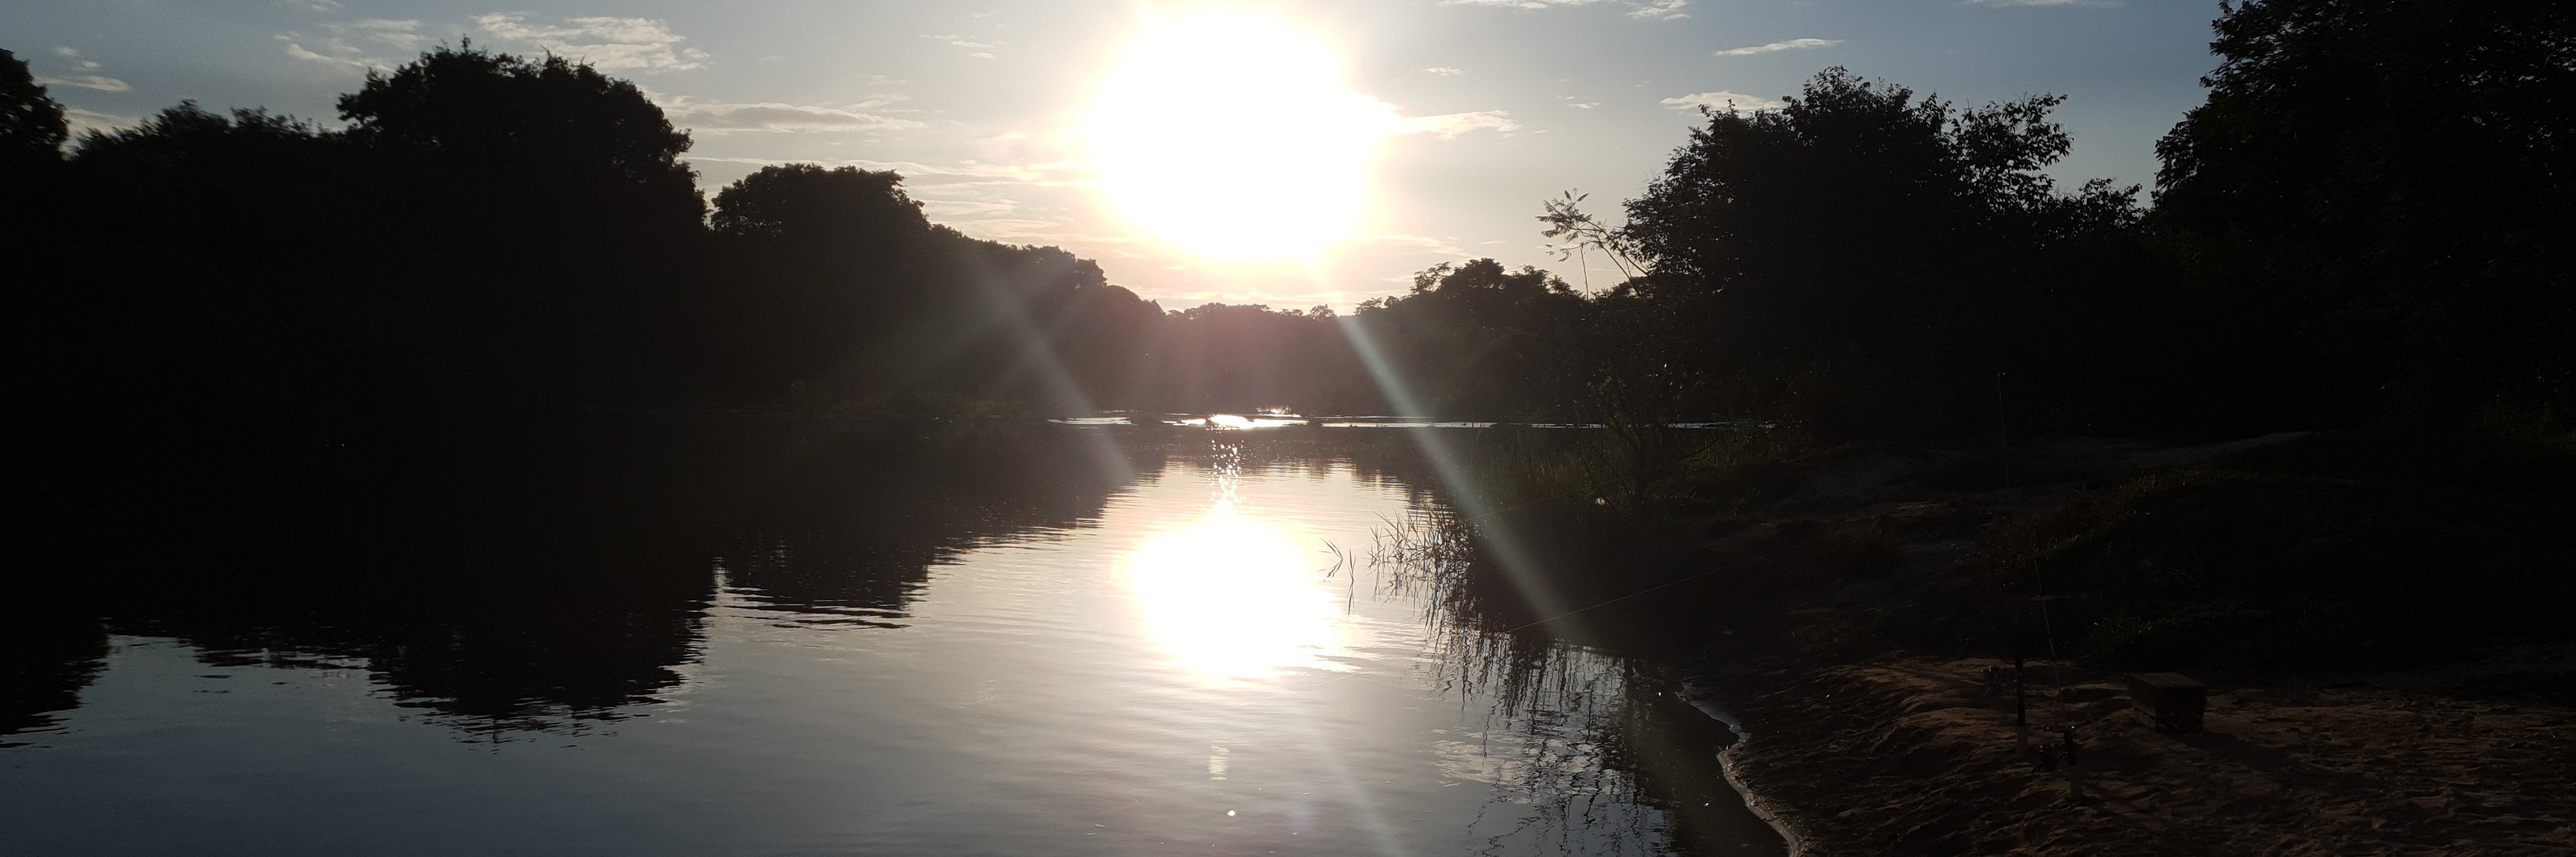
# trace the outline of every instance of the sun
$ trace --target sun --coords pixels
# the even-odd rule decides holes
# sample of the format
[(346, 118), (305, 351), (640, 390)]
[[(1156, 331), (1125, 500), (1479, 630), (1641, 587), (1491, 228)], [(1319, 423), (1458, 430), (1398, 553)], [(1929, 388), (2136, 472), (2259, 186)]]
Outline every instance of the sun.
[(1218, 9), (1148, 15), (1101, 86), (1082, 124), (1105, 199), (1130, 221), (1169, 243), (1204, 256), (1237, 260), (1312, 260), (1325, 246), (1355, 236), (1369, 202), (1368, 163), (1378, 144), (1399, 126), (1392, 107), (1345, 87), (1340, 58), (1327, 42), (1275, 16)]

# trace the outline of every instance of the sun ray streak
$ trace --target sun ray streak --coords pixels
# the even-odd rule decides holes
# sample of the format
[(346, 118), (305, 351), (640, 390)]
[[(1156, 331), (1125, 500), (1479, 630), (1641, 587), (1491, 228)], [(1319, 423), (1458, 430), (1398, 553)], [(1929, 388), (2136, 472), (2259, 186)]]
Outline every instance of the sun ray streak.
[[(1442, 429), (1427, 427), (1408, 431), (1463, 519), (1476, 524), (1483, 552), (1538, 615), (1551, 616), (1568, 613), (1564, 599), (1546, 582), (1532, 555), (1492, 506)], [(1429, 415), (1361, 318), (1355, 315), (1337, 319), (1344, 336), (1390, 406), (1401, 416), (1425, 417)]]
[[(1053, 346), (1053, 338), (1031, 318), (1024, 301), (1004, 284), (1004, 279), (979, 261), (968, 279), (975, 283), (992, 315), (1000, 320), (1021, 354), (1018, 367), (1034, 374), (1050, 404), (1060, 413), (1070, 416), (1090, 416), (1094, 411), (1093, 404)], [(1082, 436), (1095, 466), (1108, 484), (1128, 485), (1138, 477), (1128, 457), (1105, 430), (1085, 430)]]

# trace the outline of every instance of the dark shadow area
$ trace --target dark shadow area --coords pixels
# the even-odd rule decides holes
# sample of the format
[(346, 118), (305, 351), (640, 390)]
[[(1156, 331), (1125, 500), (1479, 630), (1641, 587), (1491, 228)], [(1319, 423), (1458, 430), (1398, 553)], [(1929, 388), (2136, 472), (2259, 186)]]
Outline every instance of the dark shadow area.
[(62, 449), (99, 466), (69, 476), (104, 499), (11, 536), (34, 590), (26, 620), (12, 623), (10, 731), (41, 728), (98, 670), (106, 633), (174, 637), (200, 649), (207, 662), (366, 669), (399, 699), (468, 731), (545, 729), (569, 720), (614, 718), (618, 707), (657, 698), (694, 659), (721, 568), (736, 592), (809, 621), (829, 615), (899, 616), (931, 564), (981, 539), (1076, 525), (1155, 459), (1118, 457), (1110, 468), (1080, 430), (1041, 425), (987, 426), (606, 411), (421, 422), (335, 434), (331, 442), (195, 453), (121, 473), (114, 450)]

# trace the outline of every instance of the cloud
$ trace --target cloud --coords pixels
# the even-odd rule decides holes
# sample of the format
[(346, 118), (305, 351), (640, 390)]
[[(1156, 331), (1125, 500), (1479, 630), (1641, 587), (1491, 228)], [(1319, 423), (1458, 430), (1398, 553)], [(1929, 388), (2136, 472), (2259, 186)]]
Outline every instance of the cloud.
[(1974, 5), (2004, 7), (2109, 7), (2121, 5), (2117, 0), (1965, 0), (1964, 5)]
[(1628, 17), (1649, 20), (1676, 20), (1690, 17), (1683, 10), (1690, 0), (1441, 0), (1440, 6), (1474, 6), (1531, 9), (1542, 9), (1554, 7), (1585, 6), (1608, 2), (1629, 7)]
[(1676, 20), (1690, 17), (1687, 13), (1682, 11), (1687, 5), (1688, 0), (1656, 0), (1656, 2), (1640, 4), (1627, 13), (1627, 17), (1652, 20)]
[(1798, 38), (1769, 44), (1716, 51), (1713, 56), (1745, 56), (1792, 50), (1823, 48), (1841, 44), (1843, 40), (1837, 39)]
[[(1373, 243), (1403, 245), (1421, 248), (1437, 254), (1452, 256), (1463, 256), (1467, 253), (1450, 241), (1434, 237), (1396, 233), (1359, 236), (1353, 240)], [(1400, 279), (1409, 282), (1411, 277), (1407, 276)]]
[(1602, 0), (1441, 0), (1440, 6), (1483, 6), (1537, 9), (1555, 6), (1566, 6), (1589, 5)]
[(923, 200), (924, 213), (939, 217), (960, 217), (1014, 213), (1023, 206), (1019, 201), (1007, 199), (989, 200)]
[(852, 158), (814, 158), (780, 159), (752, 157), (691, 156), (686, 159), (698, 165), (731, 164), (754, 168), (789, 163), (807, 163), (830, 167), (848, 166), (875, 171), (891, 170), (904, 176), (906, 189), (935, 219), (972, 237), (1009, 243), (1049, 244), (1082, 248), (1083, 255), (1104, 258), (1154, 259), (1159, 257), (1125, 248), (1145, 246), (1151, 239), (1141, 235), (1096, 234), (1081, 227), (1076, 219), (1063, 214), (1066, 195), (1097, 181), (1088, 165), (1039, 158), (996, 163), (970, 159), (937, 164)]
[(421, 21), (415, 20), (369, 19), (350, 24), (329, 23), (323, 25), (330, 38), (361, 44), (368, 44), (393, 47), (408, 52), (415, 52), (428, 41), (428, 37), (420, 33)]
[(936, 184), (944, 186), (1005, 185), (1062, 186), (1085, 184), (1087, 167), (1068, 163), (1015, 164), (988, 164), (970, 160), (950, 165), (934, 165), (919, 162), (816, 158), (798, 159), (772, 159), (735, 157), (688, 156), (687, 160), (765, 166), (795, 163), (812, 163), (830, 167), (851, 166), (874, 171), (892, 170), (905, 176), (913, 184)]
[(671, 31), (665, 22), (649, 18), (588, 17), (570, 18), (558, 23), (532, 22), (525, 12), (476, 16), (475, 23), (494, 39), (533, 45), (559, 56), (611, 70), (675, 71), (702, 68), (711, 56), (702, 50), (676, 47), (686, 38)]
[(1677, 111), (1694, 112), (1704, 107), (1713, 111), (1726, 111), (1730, 110), (1755, 111), (1778, 109), (1787, 105), (1782, 101), (1726, 91), (1713, 91), (1661, 99), (1660, 104)]
[(1452, 140), (1463, 134), (1478, 130), (1491, 130), (1499, 132), (1517, 131), (1521, 126), (1508, 118), (1508, 110), (1489, 110), (1410, 118), (1403, 120), (1404, 133), (1426, 133), (1443, 140)]
[(124, 116), (101, 113), (76, 107), (65, 107), (64, 113), (71, 130), (76, 133), (109, 132), (137, 126), (143, 121), (140, 117)]
[(927, 40), (943, 42), (951, 46), (969, 50), (967, 56), (984, 59), (994, 59), (995, 55), (991, 51), (1007, 44), (997, 41), (989, 43), (982, 42), (956, 35), (944, 35), (924, 34), (920, 37)]
[(1436, 76), (1449, 77), (1456, 77), (1465, 74), (1463, 70), (1453, 67), (1442, 66), (1422, 69), (1428, 73)]
[(86, 74), (65, 75), (61, 76), (45, 75), (35, 75), (35, 83), (46, 86), (65, 86), (120, 93), (131, 91), (130, 85), (121, 80), (94, 73), (102, 67), (99, 62), (80, 59), (80, 51), (70, 46), (55, 46), (54, 53), (62, 57), (77, 60), (77, 70)]
[(391, 68), (382, 60), (372, 58), (332, 56), (309, 49), (292, 39), (301, 38), (298, 34), (290, 32), (279, 36), (279, 40), (286, 41), (285, 52), (290, 57), (305, 61), (344, 66), (360, 70), (370, 70)]
[[(318, 40), (307, 39), (299, 32), (291, 31), (275, 37), (286, 44), (286, 53), (295, 59), (341, 66), (359, 70), (389, 70), (415, 53), (429, 40), (419, 30), (422, 22), (415, 20), (368, 19), (352, 23), (323, 23), (323, 37)], [(379, 56), (379, 52), (389, 49), (403, 55), (402, 59)]]
[(338, 11), (342, 5), (338, 0), (274, 0), (273, 5), (280, 8), (298, 9), (315, 12), (327, 12)]
[(130, 85), (121, 80), (94, 74), (72, 77), (50, 76), (36, 76), (36, 82), (41, 85), (52, 86), (68, 86), (108, 92), (127, 92), (131, 90)]
[(694, 103), (683, 97), (661, 105), (673, 126), (707, 133), (774, 132), (784, 133), (910, 129), (924, 126), (918, 121), (874, 114), (863, 111), (892, 102), (892, 98), (846, 106), (802, 105), (779, 103)]

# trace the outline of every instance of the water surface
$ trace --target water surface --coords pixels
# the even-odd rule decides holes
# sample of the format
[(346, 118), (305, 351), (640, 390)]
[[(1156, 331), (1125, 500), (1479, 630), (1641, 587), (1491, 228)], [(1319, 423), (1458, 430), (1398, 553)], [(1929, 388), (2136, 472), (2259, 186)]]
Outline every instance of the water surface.
[[(947, 489), (852, 474), (847, 507), (799, 495), (800, 523), (733, 533), (690, 586), (662, 583), (644, 598), (506, 579), (466, 598), (493, 612), (387, 631), (313, 607), (252, 621), (114, 620), (74, 707), (12, 737), (0, 762), (0, 853), (1089, 854), (1776, 854), (1780, 844), (1722, 787), (1710, 756), (1723, 736), (1618, 658), (1547, 642), (1466, 650), (1427, 605), (1363, 559), (1374, 532), (1441, 511), (1436, 491), (1332, 454), (1242, 458), (1241, 440), (1178, 448), (1063, 504), (1007, 499), (1015, 488)], [(869, 522), (832, 520), (855, 509), (979, 522), (924, 541)]]

